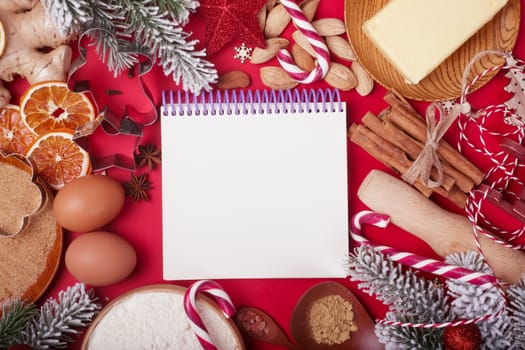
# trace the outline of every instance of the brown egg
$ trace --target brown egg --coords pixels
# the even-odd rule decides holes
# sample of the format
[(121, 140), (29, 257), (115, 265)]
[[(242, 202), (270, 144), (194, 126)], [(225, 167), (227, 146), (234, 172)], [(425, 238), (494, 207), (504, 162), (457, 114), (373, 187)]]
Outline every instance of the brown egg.
[(131, 274), (135, 267), (137, 258), (134, 248), (123, 238), (116, 234), (100, 231), (83, 234), (74, 239), (68, 247), (65, 256), (65, 263), (69, 272), (79, 281), (92, 286), (105, 286), (113, 284), (123, 280)]
[(113, 220), (119, 213), (122, 209), (125, 199), (125, 193), (123, 187), (119, 182), (108, 176), (96, 175), (88, 175), (76, 179), (68, 183), (57, 193), (53, 207), (56, 219), (61, 226), (70, 231), (83, 232), (87, 232), (99, 229)]

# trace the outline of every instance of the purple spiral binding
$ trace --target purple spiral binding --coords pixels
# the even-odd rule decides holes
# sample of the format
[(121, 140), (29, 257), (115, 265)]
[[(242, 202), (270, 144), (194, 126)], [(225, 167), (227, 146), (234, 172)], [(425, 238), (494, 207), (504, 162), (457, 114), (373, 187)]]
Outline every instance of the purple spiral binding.
[(340, 94), (337, 89), (291, 89), (287, 90), (241, 90), (208, 92), (197, 95), (188, 92), (176, 91), (176, 97), (173, 91), (162, 91), (162, 104), (161, 111), (163, 116), (169, 116), (234, 115), (262, 114), (301, 113), (323, 113), (343, 111)]

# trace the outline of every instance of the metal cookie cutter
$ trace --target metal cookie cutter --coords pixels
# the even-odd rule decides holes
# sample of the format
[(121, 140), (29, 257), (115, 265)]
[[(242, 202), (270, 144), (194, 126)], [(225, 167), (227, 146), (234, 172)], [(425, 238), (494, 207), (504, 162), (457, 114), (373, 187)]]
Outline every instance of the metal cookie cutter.
[[(77, 131), (74, 140), (86, 150), (89, 146), (89, 136), (100, 125), (106, 134), (114, 136), (126, 135), (134, 138), (133, 154), (124, 154), (115, 152), (100, 156), (90, 153), (93, 172), (100, 171), (114, 167), (132, 171), (136, 168), (134, 154), (142, 140), (144, 127), (154, 124), (159, 116), (151, 95), (143, 82), (142, 77), (150, 71), (153, 65), (153, 59), (130, 44), (127, 53), (137, 58), (137, 63), (126, 72), (115, 76), (98, 57), (91, 57), (96, 55), (95, 50), (88, 50), (88, 46), (92, 46), (91, 38), (96, 31), (104, 31), (104, 29), (93, 27), (80, 34), (78, 41), (79, 57), (72, 63), (68, 78), (68, 85), (71, 90), (90, 94), (95, 102), (101, 109), (100, 117), (94, 124)], [(126, 92), (128, 87), (138, 87), (139, 92), (130, 97)], [(85, 68), (89, 61), (91, 69), (98, 63), (101, 67), (95, 70), (95, 76), (93, 68), (88, 72)], [(120, 86), (122, 90), (111, 87), (111, 84)], [(95, 79), (104, 84), (94, 84)]]

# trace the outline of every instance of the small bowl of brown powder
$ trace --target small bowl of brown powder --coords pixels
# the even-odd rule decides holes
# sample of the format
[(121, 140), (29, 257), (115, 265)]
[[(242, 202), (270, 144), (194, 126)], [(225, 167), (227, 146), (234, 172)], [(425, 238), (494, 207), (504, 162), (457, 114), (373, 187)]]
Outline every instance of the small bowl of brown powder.
[(296, 342), (304, 348), (311, 350), (338, 350), (365, 349), (369, 350), (384, 349), (384, 345), (379, 342), (374, 330), (374, 322), (360, 302), (350, 290), (337, 282), (324, 282), (310, 288), (299, 300), (293, 312), (291, 320), (291, 333)]

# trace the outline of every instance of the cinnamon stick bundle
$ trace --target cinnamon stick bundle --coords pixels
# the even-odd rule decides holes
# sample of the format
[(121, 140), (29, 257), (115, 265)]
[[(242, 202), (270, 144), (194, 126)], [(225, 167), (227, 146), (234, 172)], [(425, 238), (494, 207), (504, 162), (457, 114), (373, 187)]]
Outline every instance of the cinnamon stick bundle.
[[(403, 174), (409, 169), (422, 150), (426, 141), (426, 124), (409, 103), (391, 93), (387, 93), (384, 99), (390, 106), (377, 116), (369, 112), (362, 119), (362, 125), (354, 124), (349, 128), (349, 136), (351, 140), (360, 146), (371, 155), (398, 173)], [(413, 186), (424, 195), (428, 197), (435, 192), (447, 198), (460, 208), (464, 207), (468, 192), (483, 180), (483, 173), (449, 144), (442, 140), (439, 144), (437, 151), (443, 170), (442, 184), (434, 188), (427, 188), (418, 177)], [(430, 177), (435, 181), (438, 177), (437, 169), (432, 169)]]

